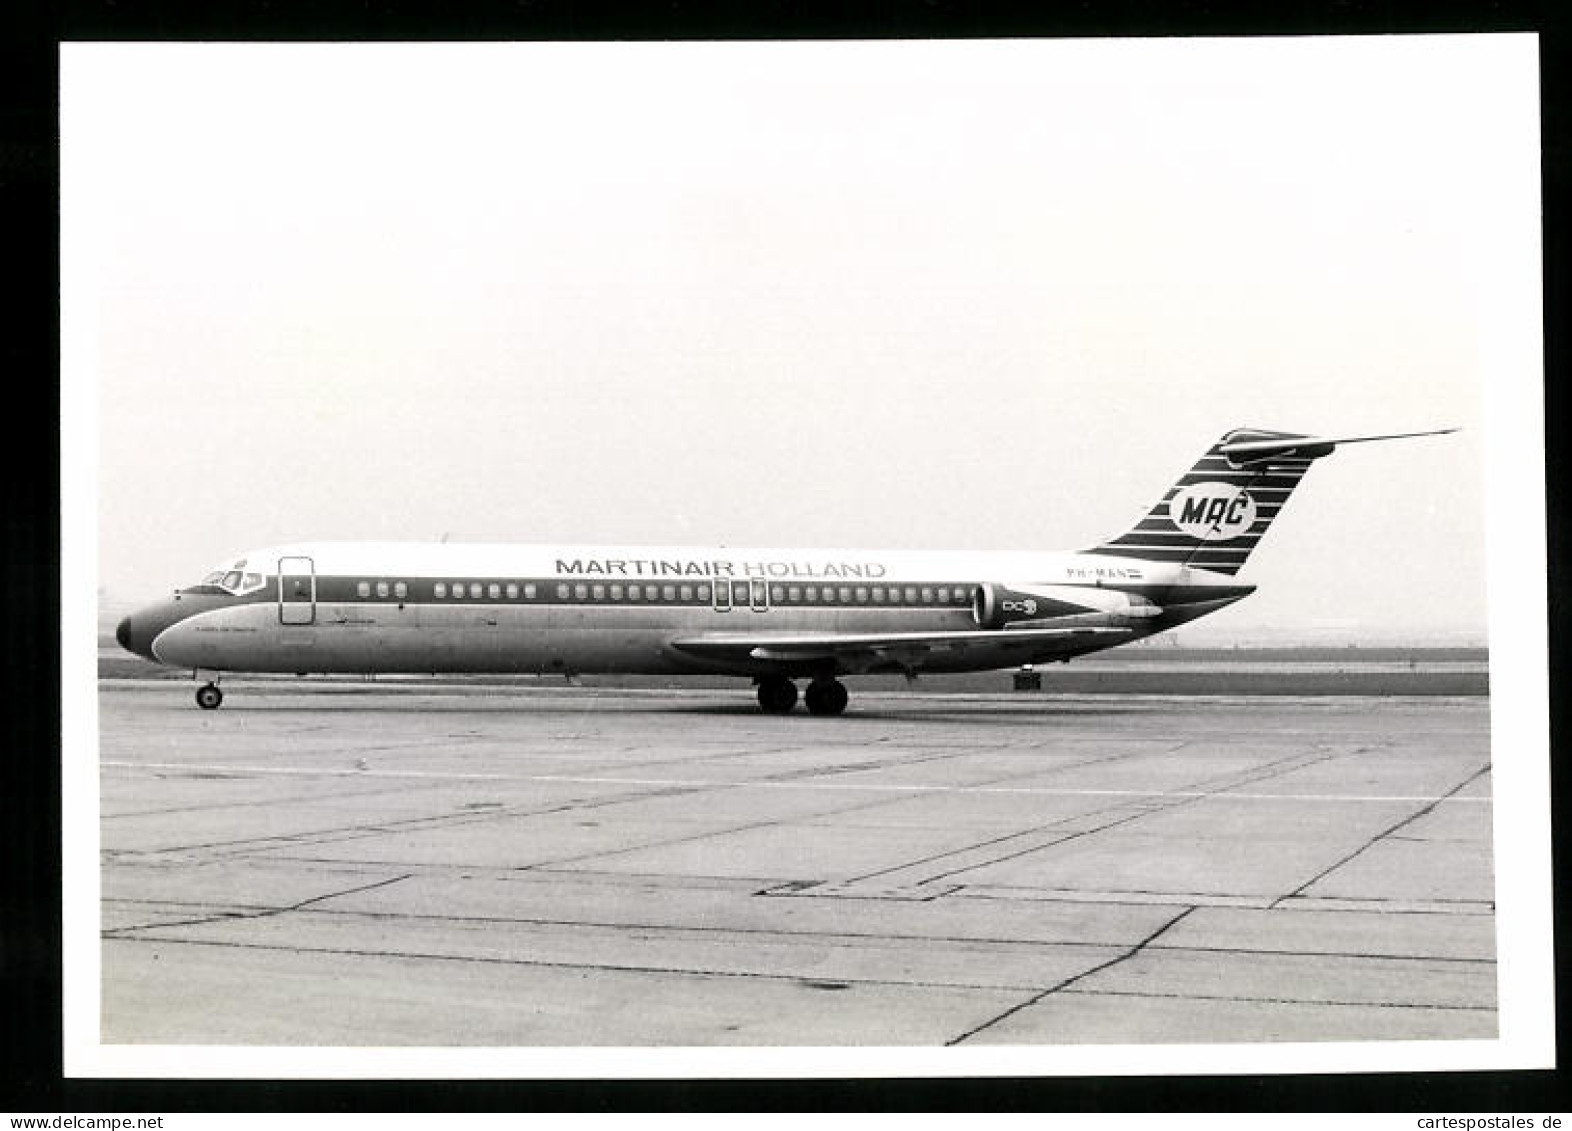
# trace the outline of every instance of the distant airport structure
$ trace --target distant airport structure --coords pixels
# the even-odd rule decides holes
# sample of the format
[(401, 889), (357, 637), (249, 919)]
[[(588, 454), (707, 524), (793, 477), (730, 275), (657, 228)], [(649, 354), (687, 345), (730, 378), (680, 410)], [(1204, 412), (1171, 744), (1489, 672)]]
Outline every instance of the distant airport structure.
[(1346, 443), (1443, 434), (1454, 429), (1372, 436), (1325, 438), (1256, 429), (1234, 429), (1209, 448), (1133, 528), (1095, 547), (1068, 553), (938, 553), (706, 548), (590, 547), (324, 542), (267, 547), (225, 560), (197, 583), (120, 621), (115, 636), (123, 648), (165, 665), (191, 669), (201, 681), (195, 701), (206, 710), (221, 705), (220, 677), (225, 672), (344, 673), (620, 673), (654, 675), (730, 675), (752, 679), (765, 712), (789, 713), (798, 701), (797, 679), (808, 680), (803, 699), (813, 715), (838, 715), (849, 701), (841, 676), (870, 673), (967, 672), (1060, 661), (1148, 638), (1228, 606), (1255, 591), (1235, 578), (1313, 462)]

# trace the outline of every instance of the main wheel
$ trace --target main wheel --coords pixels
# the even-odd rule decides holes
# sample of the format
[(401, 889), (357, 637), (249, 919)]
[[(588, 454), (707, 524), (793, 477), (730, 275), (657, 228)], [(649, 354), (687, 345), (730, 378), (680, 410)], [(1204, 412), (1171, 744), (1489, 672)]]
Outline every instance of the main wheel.
[(839, 681), (833, 680), (815, 680), (807, 689), (805, 699), (808, 710), (815, 715), (839, 715), (845, 710), (849, 697), (846, 688)]
[(203, 686), (196, 691), (195, 696), (198, 706), (205, 710), (212, 710), (217, 708), (221, 705), (223, 698), (221, 690), (215, 685), (210, 683)]
[(791, 680), (780, 677), (769, 677), (758, 680), (757, 697), (761, 708), (767, 713), (784, 714), (790, 712), (797, 702), (798, 696), (797, 688)]

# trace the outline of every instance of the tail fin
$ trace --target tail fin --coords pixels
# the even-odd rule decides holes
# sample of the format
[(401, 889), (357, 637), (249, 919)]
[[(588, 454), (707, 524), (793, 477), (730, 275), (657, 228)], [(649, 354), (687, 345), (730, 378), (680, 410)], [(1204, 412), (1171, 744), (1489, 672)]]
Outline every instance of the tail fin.
[(1331, 453), (1337, 444), (1447, 433), (1457, 429), (1410, 433), (1329, 439), (1255, 429), (1236, 429), (1223, 436), (1160, 500), (1133, 529), (1087, 552), (1182, 564), (1232, 575), (1237, 573), (1281, 510), (1313, 461)]

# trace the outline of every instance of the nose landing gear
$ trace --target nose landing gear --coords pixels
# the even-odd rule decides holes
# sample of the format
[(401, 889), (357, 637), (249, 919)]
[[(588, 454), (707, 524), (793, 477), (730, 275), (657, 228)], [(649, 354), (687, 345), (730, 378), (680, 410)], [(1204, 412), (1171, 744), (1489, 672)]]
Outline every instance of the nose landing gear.
[(218, 708), (223, 700), (222, 692), (216, 684), (208, 683), (198, 689), (195, 694), (197, 705), (204, 710), (212, 710)]

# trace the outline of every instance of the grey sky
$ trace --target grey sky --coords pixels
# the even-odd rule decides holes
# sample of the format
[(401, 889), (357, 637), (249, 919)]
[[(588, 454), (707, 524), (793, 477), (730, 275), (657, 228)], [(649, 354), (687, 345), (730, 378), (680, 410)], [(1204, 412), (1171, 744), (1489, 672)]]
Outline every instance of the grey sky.
[[(1522, 219), (1537, 203), (1534, 41), (1520, 36), (1431, 39), (700, 45), (67, 45), (62, 64), (67, 443), (97, 463), (100, 584), (119, 599), (150, 598), (250, 545), (315, 538), (1023, 549), (1075, 549), (1125, 529), (1214, 438), (1236, 424), (1336, 434), (1464, 425), (1461, 436), (1347, 448), (1316, 468), (1244, 572), (1262, 591), (1216, 620), (1215, 633), (1263, 628), (1484, 636), (1487, 381), (1537, 387), (1537, 369), (1497, 369), (1500, 295), (1539, 297)], [(96, 384), (99, 436), (73, 405)]]

